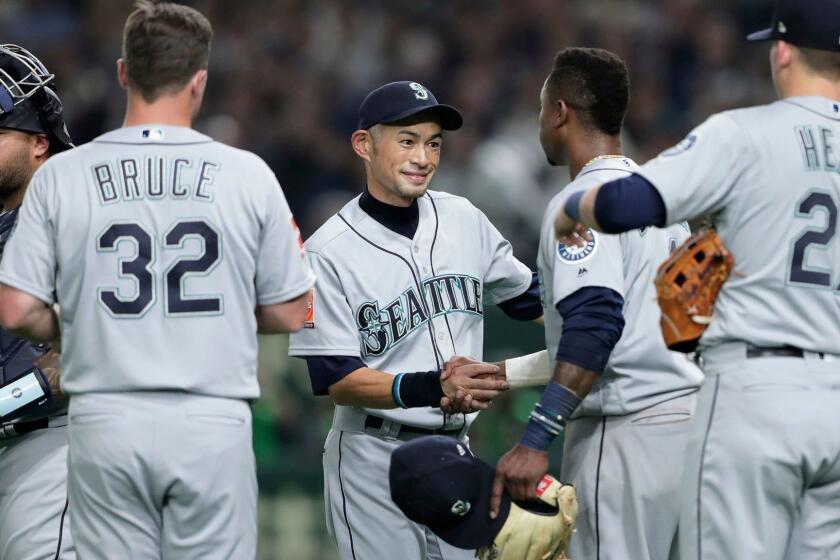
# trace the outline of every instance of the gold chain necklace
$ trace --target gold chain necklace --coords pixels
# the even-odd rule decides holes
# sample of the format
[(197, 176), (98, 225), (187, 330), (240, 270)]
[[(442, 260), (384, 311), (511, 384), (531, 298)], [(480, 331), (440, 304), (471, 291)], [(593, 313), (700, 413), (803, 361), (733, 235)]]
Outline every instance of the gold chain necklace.
[(624, 158), (624, 155), (617, 155), (607, 154), (605, 155), (600, 155), (593, 158), (586, 163), (581, 169), (582, 169), (597, 161), (607, 159)]

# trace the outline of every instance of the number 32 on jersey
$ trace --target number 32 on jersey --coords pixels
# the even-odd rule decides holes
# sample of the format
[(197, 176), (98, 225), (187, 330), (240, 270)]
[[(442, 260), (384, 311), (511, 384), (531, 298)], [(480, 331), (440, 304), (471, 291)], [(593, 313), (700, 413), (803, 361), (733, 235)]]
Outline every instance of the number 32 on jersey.
[(111, 286), (98, 288), (98, 301), (114, 318), (136, 318), (145, 314), (156, 301), (159, 282), (151, 268), (159, 251), (170, 251), (183, 250), (189, 238), (197, 239), (201, 245), (200, 254), (180, 256), (163, 273), (164, 308), (167, 316), (175, 317), (223, 313), (223, 300), (221, 294), (210, 297), (185, 294), (185, 280), (191, 276), (207, 276), (222, 259), (221, 240), (218, 231), (205, 220), (197, 218), (178, 221), (168, 229), (158, 248), (153, 237), (141, 224), (134, 222), (118, 222), (110, 224), (97, 238), (97, 252), (117, 252), (121, 244), (130, 243), (135, 247), (132, 255), (118, 258), (118, 275), (120, 279), (133, 280), (136, 287), (133, 296), (126, 296), (119, 288)]

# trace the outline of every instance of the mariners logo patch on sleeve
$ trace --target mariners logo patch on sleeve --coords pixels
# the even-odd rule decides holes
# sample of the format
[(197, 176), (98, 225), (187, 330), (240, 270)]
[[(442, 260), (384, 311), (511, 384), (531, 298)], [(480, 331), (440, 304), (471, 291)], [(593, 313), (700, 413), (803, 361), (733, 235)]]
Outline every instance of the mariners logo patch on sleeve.
[(560, 243), (557, 244), (557, 253), (560, 261), (566, 264), (575, 265), (584, 262), (592, 257), (597, 250), (599, 243), (597, 233), (589, 227), (588, 232), (592, 239), (582, 247), (572, 245), (568, 246)]

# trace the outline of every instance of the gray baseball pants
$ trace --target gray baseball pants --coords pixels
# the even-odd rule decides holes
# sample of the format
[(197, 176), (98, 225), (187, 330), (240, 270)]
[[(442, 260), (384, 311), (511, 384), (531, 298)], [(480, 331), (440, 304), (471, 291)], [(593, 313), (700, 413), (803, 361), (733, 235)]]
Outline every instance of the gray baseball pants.
[(0, 441), (0, 560), (75, 560), (76, 554), (70, 531), (70, 518), (67, 502), (67, 437), (66, 416), (51, 420), (52, 427), (44, 428), (10, 439)]
[(569, 422), (566, 428), (561, 476), (563, 482), (575, 484), (580, 507), (575, 532), (570, 542), (568, 554), (571, 559), (604, 560), (667, 560), (676, 556), (678, 530), (680, 485), (685, 460), (685, 448), (697, 397), (696, 392), (668, 400), (638, 412), (621, 416), (580, 417)]
[(702, 366), (707, 376), (700, 393), (696, 418), (689, 441), (680, 526), (681, 560), (834, 560), (840, 557), (840, 357), (807, 353), (802, 357), (771, 357), (747, 358), (746, 344), (728, 343), (702, 353)]
[(74, 515), (73, 534), (80, 558), (84, 560), (251, 560), (255, 558), (257, 529), (256, 508), (257, 490), (249, 405), (245, 401), (175, 392), (134, 392), (130, 393), (92, 393), (72, 396), (70, 404), (69, 445), (69, 474), (70, 508)]

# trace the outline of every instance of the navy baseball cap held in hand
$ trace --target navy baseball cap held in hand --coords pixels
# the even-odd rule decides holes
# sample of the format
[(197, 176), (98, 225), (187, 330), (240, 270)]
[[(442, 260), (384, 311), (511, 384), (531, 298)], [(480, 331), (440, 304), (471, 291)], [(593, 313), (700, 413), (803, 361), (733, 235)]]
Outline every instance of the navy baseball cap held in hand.
[(422, 112), (428, 111), (436, 114), (444, 130), (458, 130), (463, 124), (463, 117), (454, 107), (438, 103), (432, 92), (417, 82), (401, 81), (386, 84), (370, 92), (363, 101), (359, 110), (358, 129), (368, 129), (377, 124), (388, 124), (397, 123)]
[(501, 509), (496, 519), (492, 521), (489, 516), (489, 506), (491, 487), (495, 472), (493, 467), (473, 456), (467, 447), (453, 438), (445, 436), (428, 436), (415, 439), (400, 446), (392, 455), (389, 476), (392, 499), (409, 519), (430, 528), (433, 532), (451, 545), (466, 549), (474, 549), (491, 543), (506, 521), (511, 507), (511, 498), (507, 492), (503, 493)]
[(840, 51), (840, 0), (777, 0), (773, 15), (771, 27), (748, 35), (746, 40), (754, 41), (781, 40), (791, 44), (807, 48), (832, 51)]

